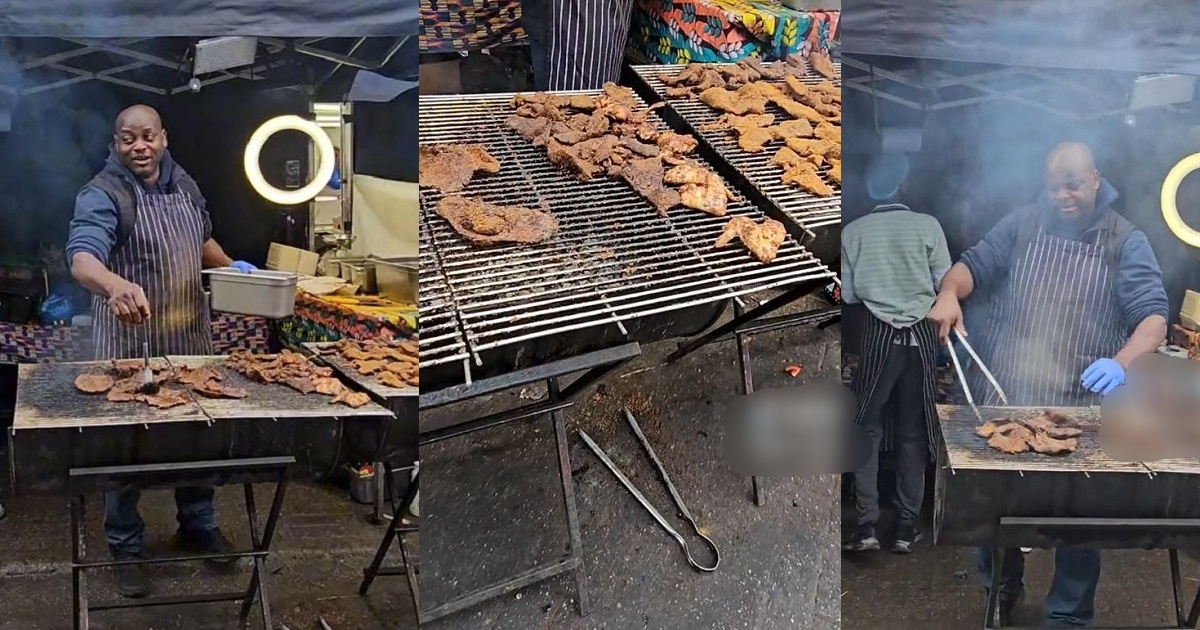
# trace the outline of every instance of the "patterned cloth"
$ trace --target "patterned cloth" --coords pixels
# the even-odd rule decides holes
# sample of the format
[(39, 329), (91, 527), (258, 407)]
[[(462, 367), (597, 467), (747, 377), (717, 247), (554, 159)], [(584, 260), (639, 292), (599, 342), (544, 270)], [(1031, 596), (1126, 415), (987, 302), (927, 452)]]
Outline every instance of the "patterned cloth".
[[(90, 329), (58, 326), (25, 325), (0, 322), (0, 361), (19, 363), (83, 361), (92, 359)], [(270, 321), (262, 318), (228, 314), (214, 314), (211, 322), (214, 352), (218, 354), (226, 354), (236, 351), (247, 351), (257, 353), (268, 353), (273, 345)]]
[(526, 35), (520, 25), (521, 9), (519, 0), (420, 0), (420, 29), (419, 40), (421, 53), (466, 52), (525, 42)]
[(409, 337), (417, 331), (416, 307), (397, 304), (382, 306), (368, 306), (340, 303), (303, 293), (298, 293), (295, 306), (295, 315), (282, 321), (280, 335), (282, 344), (297, 348), (301, 343), (335, 341), (345, 338), (362, 340), (382, 337), (391, 339)]
[(830, 43), (836, 36), (840, 11), (797, 11), (785, 7), (776, 0), (637, 0), (627, 48), (631, 55), (644, 62), (660, 64), (677, 64), (694, 62), (711, 63), (732, 62), (756, 54), (768, 62), (792, 55), (808, 56), (812, 51), (829, 52)]

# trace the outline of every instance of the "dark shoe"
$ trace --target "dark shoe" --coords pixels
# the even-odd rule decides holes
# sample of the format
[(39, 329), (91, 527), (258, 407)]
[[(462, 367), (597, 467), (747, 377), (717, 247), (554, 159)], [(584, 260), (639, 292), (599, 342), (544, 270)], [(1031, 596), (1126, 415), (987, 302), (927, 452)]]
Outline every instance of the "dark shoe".
[(879, 540), (876, 538), (873, 525), (864, 525), (859, 527), (858, 531), (847, 541), (843, 545), (843, 550), (855, 552), (872, 551), (877, 551), (881, 548)]
[(902, 554), (908, 554), (912, 553), (912, 546), (921, 539), (922, 535), (915, 525), (906, 523), (901, 523), (897, 529), (896, 537), (892, 549), (893, 553)]
[(1014, 593), (1001, 590), (999, 595), (997, 605), (997, 612), (999, 616), (999, 622), (1002, 627), (1012, 625), (1012, 619), (1015, 612), (1023, 602), (1024, 594), (1024, 589), (1021, 588)]
[[(182, 552), (199, 555), (229, 553), (234, 550), (232, 545), (219, 529), (215, 529), (208, 532), (194, 533), (179, 531), (176, 536), (176, 545)], [(208, 560), (205, 562), (221, 567), (227, 567), (236, 562), (237, 558), (223, 558), (219, 559)]]
[[(144, 565), (119, 565), (112, 568), (117, 591), (120, 595), (127, 598), (138, 598), (145, 597), (148, 593), (148, 586), (144, 569)], [(142, 559), (138, 555), (122, 555), (113, 557), (117, 560), (129, 560)]]

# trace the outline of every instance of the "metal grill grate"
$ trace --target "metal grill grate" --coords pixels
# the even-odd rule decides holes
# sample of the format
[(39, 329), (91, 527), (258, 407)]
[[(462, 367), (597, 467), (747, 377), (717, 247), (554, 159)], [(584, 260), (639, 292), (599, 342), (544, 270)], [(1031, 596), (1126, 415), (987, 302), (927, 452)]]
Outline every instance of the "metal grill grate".
[[(560, 220), (559, 234), (550, 242), (534, 246), (477, 247), (464, 241), (434, 210), (442, 195), (435, 190), (421, 189), (422, 224), (428, 228), (471, 352), (479, 364), (478, 352), (534, 339), (676, 310), (777, 287), (833, 277), (833, 273), (789, 236), (774, 262), (764, 266), (738, 244), (717, 250), (712, 246), (730, 216), (743, 215), (760, 222), (765, 215), (741, 197), (729, 204), (729, 216), (722, 218), (680, 207), (662, 217), (623, 182), (601, 177), (583, 183), (549, 163), (542, 148), (534, 146), (503, 126), (513, 94), (497, 95), (420, 97), (419, 128), (421, 144), (478, 142), (503, 165), (499, 174), (477, 176), (463, 192), (493, 203), (548, 209)], [(424, 345), (429, 327), (422, 309), (422, 362), (425, 366)]]
[[(632, 67), (636, 74), (691, 127), (692, 131), (740, 173), (756, 189), (803, 229), (811, 229), (841, 225), (841, 186), (828, 177), (828, 165), (819, 169), (823, 179), (837, 191), (832, 197), (820, 197), (781, 182), (782, 171), (770, 162), (776, 150), (783, 146), (782, 142), (772, 141), (762, 153), (747, 153), (738, 146), (736, 136), (727, 130), (701, 131), (701, 125), (716, 122), (723, 114), (696, 99), (667, 97), (667, 87), (660, 78), (676, 75), (685, 65), (641, 65)], [(768, 104), (768, 112), (776, 115), (776, 120), (787, 120), (791, 117), (773, 104)], [(810, 71), (801, 81), (814, 85), (825, 79)], [(835, 65), (840, 78), (840, 63)], [(841, 85), (840, 79), (832, 82), (837, 86)], [(771, 81), (782, 85), (783, 81)]]
[[(975, 434), (979, 421), (969, 406), (939, 405), (938, 410), (942, 437), (951, 470), (958, 469), (1034, 472), (1120, 472), (1145, 473), (1150, 471), (1144, 464), (1111, 460), (1101, 449), (1099, 441), (1099, 419), (1096, 411), (1090, 408), (1045, 408), (1078, 421), (1084, 432), (1078, 439), (1078, 449), (1073, 453), (1062, 456), (1049, 456), (1033, 453), (1010, 455), (990, 448), (984, 439)], [(1038, 411), (1043, 408), (979, 407), (980, 414), (986, 420), (1013, 415), (1022, 415)]]
[(419, 340), (419, 360), (422, 368), (457, 361), (465, 361), (468, 357), (466, 346), (455, 312), (449, 286), (433, 248), (432, 239), (424, 221), (419, 223), (419, 288), (418, 316), (421, 326)]

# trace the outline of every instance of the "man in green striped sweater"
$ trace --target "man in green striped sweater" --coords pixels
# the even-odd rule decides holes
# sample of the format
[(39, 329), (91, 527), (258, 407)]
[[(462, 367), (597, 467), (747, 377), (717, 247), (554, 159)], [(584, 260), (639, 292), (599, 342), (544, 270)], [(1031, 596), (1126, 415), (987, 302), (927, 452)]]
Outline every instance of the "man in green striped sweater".
[(935, 300), (942, 277), (952, 267), (942, 227), (932, 216), (917, 214), (901, 203), (903, 182), (907, 174), (907, 162), (902, 155), (885, 155), (874, 161), (867, 179), (871, 197), (880, 202), (870, 213), (844, 226), (842, 234), (842, 295), (844, 303), (865, 305), (867, 312), (863, 333), (860, 366), (851, 385), (858, 403), (857, 423), (865, 428), (872, 439), (872, 457), (854, 476), (859, 527), (843, 547), (849, 551), (869, 551), (881, 548), (875, 529), (879, 517), (878, 464), (880, 447), (895, 451), (896, 458), (896, 508), (898, 520), (892, 551), (907, 554), (918, 538), (917, 526), (923, 501), (924, 477), (934, 442), (937, 336), (927, 316)]

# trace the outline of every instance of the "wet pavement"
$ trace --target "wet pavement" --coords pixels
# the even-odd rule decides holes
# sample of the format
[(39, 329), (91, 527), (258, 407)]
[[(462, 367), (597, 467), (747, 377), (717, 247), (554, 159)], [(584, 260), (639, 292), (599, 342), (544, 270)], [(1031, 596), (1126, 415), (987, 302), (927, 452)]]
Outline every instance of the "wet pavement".
[[(927, 491), (925, 536), (910, 556), (899, 556), (886, 552), (843, 555), (842, 618), (845, 630), (960, 630), (983, 627), (983, 596), (972, 549), (930, 545), (930, 495)], [(1173, 607), (1167, 551), (1103, 551), (1102, 572), (1096, 598), (1096, 626), (1105, 628), (1170, 627)], [(1051, 551), (1035, 550), (1026, 556), (1026, 596), (1012, 623), (1027, 627), (1038, 627), (1042, 624), (1044, 598), (1053, 574), (1054, 558)], [(1200, 587), (1200, 564), (1181, 555), (1185, 608)], [(886, 546), (891, 540), (886, 524), (879, 535)], [(853, 516), (848, 508), (845, 512), (846, 524), (852, 523)]]
[[(596, 629), (834, 629), (839, 627), (838, 481), (833, 476), (767, 480), (767, 505), (753, 505), (749, 481), (728, 468), (723, 460), (719, 414), (740, 389), (734, 343), (711, 345), (674, 365), (662, 366), (662, 359), (677, 347), (671, 342), (642, 347), (644, 355), (584, 394), (579, 406), (568, 411), (570, 455), (580, 517), (590, 614), (580, 618), (576, 611), (576, 584), (571, 574), (559, 576), (426, 625), (437, 630), (488, 628), (497, 630)], [(430, 608), (469, 591), (561, 557), (568, 547), (553, 428), (546, 418), (479, 432), (422, 449), (423, 487), (421, 504), (423, 523), (422, 607)], [(703, 574), (688, 566), (679, 548), (579, 439), (577, 430), (586, 430), (680, 531), (688, 531), (637, 440), (619, 414), (622, 406), (630, 407), (696, 519), (721, 548), (721, 566), (715, 573)], [(752, 343), (755, 382), (758, 389), (839, 378), (839, 328), (820, 330), (810, 327), (760, 335)], [(467, 415), (509, 407), (541, 396), (541, 389), (531, 388), (437, 411)], [(710, 559), (696, 535), (685, 536), (701, 562)], [(805, 368), (797, 379), (783, 373), (790, 364)]]
[[(366, 598), (357, 596), (358, 583), (382, 536), (384, 529), (366, 523), (369, 507), (351, 503), (343, 491), (323, 486), (291, 484), (287, 491), (280, 527), (268, 565), (271, 608), (276, 628), (313, 629), (322, 617), (335, 630), (396, 630), (416, 627), (406, 581), (401, 577), (379, 578)], [(0, 526), (0, 630), (57, 630), (71, 627), (70, 542), (65, 498), (27, 498), (5, 501), (10, 513)], [(237, 602), (92, 613), (92, 627), (101, 630), (167, 629), (221, 630), (237, 628)], [(244, 589), (249, 580), (249, 568), (230, 575), (215, 574), (199, 563), (156, 566), (150, 569), (152, 594), (161, 595)], [(175, 525), (173, 500), (170, 491), (150, 491), (143, 495), (141, 514), (147, 523), (147, 553), (168, 553)], [(223, 530), (239, 549), (250, 545), (241, 487), (218, 488), (218, 516)], [(99, 518), (100, 497), (89, 499), (89, 552), (105, 555)], [(88, 581), (93, 604), (115, 600), (107, 572), (96, 571)], [(273, 486), (265, 485), (255, 490), (263, 521)], [(261, 628), (258, 606), (252, 610), (250, 628)]]

